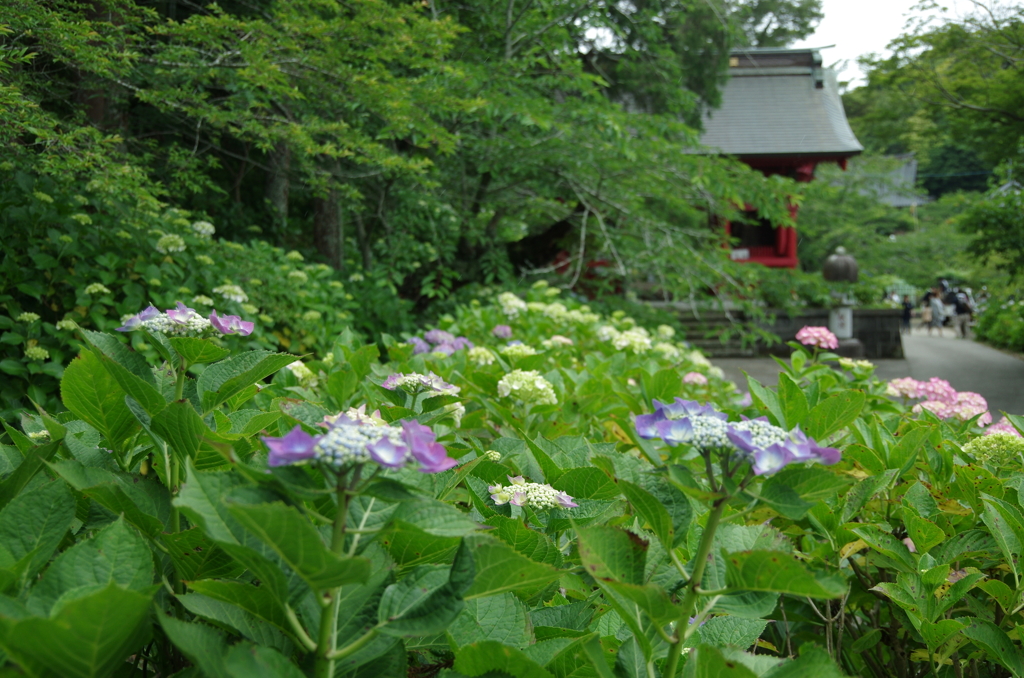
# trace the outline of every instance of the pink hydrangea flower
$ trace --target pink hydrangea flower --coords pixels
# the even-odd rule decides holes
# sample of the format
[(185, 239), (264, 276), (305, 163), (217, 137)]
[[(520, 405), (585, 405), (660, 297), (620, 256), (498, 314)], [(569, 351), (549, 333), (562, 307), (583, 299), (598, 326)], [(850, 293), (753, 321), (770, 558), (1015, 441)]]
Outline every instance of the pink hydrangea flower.
[(801, 343), (805, 345), (825, 349), (834, 349), (838, 348), (838, 341), (836, 337), (828, 328), (820, 327), (805, 326), (797, 333), (795, 338)]
[(920, 397), (920, 387), (921, 383), (910, 377), (891, 380), (887, 386), (886, 394), (893, 397), (914, 398)]
[(706, 376), (698, 372), (688, 372), (682, 379), (683, 383), (699, 385), (707, 385), (708, 381)]
[(918, 397), (928, 400), (941, 402), (952, 405), (956, 404), (958, 396), (957, 391), (950, 385), (948, 381), (933, 376), (928, 382), (918, 382)]
[(1018, 437), (1022, 437), (1020, 432), (1011, 424), (1005, 415), (999, 422), (992, 425), (985, 431), (985, 435), (988, 435), (998, 433), (1007, 433)]

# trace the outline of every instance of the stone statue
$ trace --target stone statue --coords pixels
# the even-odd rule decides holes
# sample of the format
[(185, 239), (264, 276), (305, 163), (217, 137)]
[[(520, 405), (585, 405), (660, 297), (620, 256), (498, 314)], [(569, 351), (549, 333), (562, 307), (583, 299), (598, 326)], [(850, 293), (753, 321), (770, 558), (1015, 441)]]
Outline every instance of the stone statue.
[(823, 267), (823, 276), (826, 281), (833, 282), (848, 282), (855, 283), (858, 279), (858, 266), (856, 260), (850, 255), (846, 251), (844, 247), (840, 246), (836, 248), (835, 253), (828, 257)]

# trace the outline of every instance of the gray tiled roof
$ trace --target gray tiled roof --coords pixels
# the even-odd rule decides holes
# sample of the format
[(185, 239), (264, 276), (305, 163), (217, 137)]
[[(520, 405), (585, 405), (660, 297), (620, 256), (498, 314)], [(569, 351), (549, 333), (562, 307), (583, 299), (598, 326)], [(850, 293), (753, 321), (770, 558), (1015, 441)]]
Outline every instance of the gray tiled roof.
[[(730, 68), (730, 79), (723, 90), (722, 105), (705, 115), (702, 143), (713, 150), (732, 155), (744, 156), (765, 155), (852, 155), (863, 150), (851, 129), (845, 115), (834, 72), (828, 69), (794, 66), (795, 67)], [(816, 88), (816, 78), (823, 86)]]

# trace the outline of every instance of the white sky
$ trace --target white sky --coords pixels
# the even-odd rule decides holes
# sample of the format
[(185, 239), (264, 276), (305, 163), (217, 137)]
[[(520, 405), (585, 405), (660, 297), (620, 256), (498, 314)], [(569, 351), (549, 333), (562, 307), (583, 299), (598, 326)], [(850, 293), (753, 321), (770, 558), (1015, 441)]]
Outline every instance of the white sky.
[[(814, 34), (797, 43), (792, 47), (818, 47), (835, 44), (834, 48), (822, 50), (823, 64), (830, 66), (844, 60), (848, 61), (845, 69), (840, 65), (836, 65), (840, 81), (850, 80), (852, 87), (863, 83), (863, 75), (856, 61), (857, 57), (873, 52), (882, 55), (888, 55), (887, 44), (902, 33), (907, 20), (925, 17), (921, 12), (912, 10), (919, 0), (823, 0), (824, 17)], [(959, 16), (966, 10), (970, 0), (946, 0), (940, 3), (949, 10), (946, 16)], [(939, 12), (928, 12), (933, 16)]]

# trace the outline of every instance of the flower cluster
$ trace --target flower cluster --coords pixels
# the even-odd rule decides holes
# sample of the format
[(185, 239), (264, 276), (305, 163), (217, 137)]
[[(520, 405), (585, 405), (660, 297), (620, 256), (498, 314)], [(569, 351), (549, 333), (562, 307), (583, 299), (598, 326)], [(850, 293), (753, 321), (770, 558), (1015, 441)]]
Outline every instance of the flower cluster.
[(764, 418), (729, 423), (725, 414), (717, 411), (711, 406), (677, 398), (673, 403), (665, 404), (655, 400), (655, 413), (637, 416), (635, 423), (638, 435), (644, 439), (659, 438), (671, 445), (689, 444), (704, 451), (735, 449), (751, 463), (753, 472), (757, 475), (775, 473), (791, 463), (813, 461), (829, 464), (838, 463), (841, 454), (837, 449), (820, 446), (798, 428), (787, 431), (771, 424)]
[(848, 371), (861, 370), (873, 370), (875, 367), (874, 363), (867, 360), (854, 360), (847, 358), (841, 358), (837, 361), (841, 368)]
[(956, 418), (965, 421), (979, 415), (978, 424), (984, 426), (992, 422), (992, 417), (988, 410), (987, 402), (982, 395), (972, 392), (958, 392), (945, 380), (935, 377), (927, 381), (919, 381), (909, 378), (892, 379), (887, 386), (886, 395), (911, 399), (924, 399), (913, 407), (914, 412), (929, 411), (942, 419)]
[(614, 347), (619, 350), (628, 350), (637, 354), (643, 353), (652, 348), (652, 343), (648, 332), (643, 327), (636, 327), (614, 335), (611, 340)]
[(676, 361), (681, 357), (682, 353), (678, 347), (668, 342), (658, 342), (652, 346), (653, 351), (659, 354), (667, 360)]
[(333, 415), (325, 415), (323, 423), (318, 425), (328, 428), (344, 417), (360, 424), (372, 426), (382, 426), (387, 423), (381, 418), (379, 409), (370, 414), (366, 414), (366, 403), (358, 407), (350, 407), (345, 412)]
[(532, 370), (527, 371), (516, 369), (502, 377), (497, 386), (499, 397), (513, 397), (525, 404), (533, 404), (552, 405), (557, 404), (557, 398), (552, 384), (542, 377), (538, 371)]
[(185, 251), (186, 247), (185, 242), (181, 236), (174, 234), (169, 234), (161, 237), (155, 245), (155, 249), (162, 254), (166, 254)]
[(139, 329), (177, 336), (200, 336), (208, 333), (211, 329), (223, 334), (239, 334), (247, 337), (254, 330), (254, 323), (241, 320), (238, 316), (218, 316), (214, 309), (209, 318), (205, 318), (181, 302), (177, 302), (177, 308), (161, 312), (151, 305), (139, 313), (122, 319), (123, 325), (116, 331), (126, 332)]
[(212, 223), (205, 221), (197, 221), (191, 224), (191, 228), (200, 238), (211, 238), (215, 232), (215, 228)]
[(495, 354), (489, 349), (485, 347), (479, 346), (468, 349), (468, 359), (475, 364), (483, 366), (493, 364), (496, 360)]
[(238, 285), (226, 284), (213, 289), (213, 293), (217, 294), (231, 301), (234, 301), (238, 303), (244, 303), (248, 301), (248, 296)]
[(78, 328), (78, 324), (72, 319), (66, 318), (61, 320), (56, 323), (56, 329), (61, 330), (67, 330), (72, 331)]
[(708, 384), (708, 380), (706, 376), (698, 372), (689, 372), (683, 376), (682, 380), (684, 384), (706, 385)]
[(422, 338), (415, 336), (410, 338), (408, 343), (412, 344), (414, 348), (414, 354), (431, 353), (439, 353), (448, 357), (459, 350), (474, 348), (474, 344), (464, 336), (457, 337), (449, 332), (438, 329), (427, 331)]
[(570, 346), (574, 345), (573, 339), (560, 335), (554, 335), (548, 339), (542, 340), (542, 344), (547, 350), (558, 346)]
[(37, 361), (43, 361), (49, 359), (49, 352), (44, 348), (37, 345), (27, 346), (25, 350), (25, 356), (28, 360)]
[(300, 361), (296, 361), (286, 366), (296, 378), (301, 386), (305, 388), (316, 388), (318, 380), (312, 370)]
[(111, 292), (106, 286), (100, 283), (93, 283), (85, 287), (84, 292), (89, 295), (106, 294), (110, 294)]
[(823, 349), (834, 349), (838, 348), (838, 342), (837, 338), (828, 328), (820, 327), (805, 326), (798, 331), (795, 336), (796, 340), (805, 345)]
[(519, 507), (528, 506), (540, 510), (554, 508), (572, 508), (578, 506), (567, 493), (556, 490), (548, 484), (544, 484), (528, 482), (521, 476), (512, 477), (507, 475), (510, 485), (496, 484), (488, 487), (492, 501), (497, 505), (502, 505), (508, 503)]
[(513, 342), (506, 346), (500, 348), (499, 351), (505, 356), (512, 360), (516, 360), (537, 354), (537, 351), (531, 346), (517, 342)]
[(447, 450), (436, 441), (435, 434), (427, 427), (414, 422), (402, 422), (401, 427), (386, 425), (369, 425), (340, 414), (325, 435), (311, 436), (298, 425), (282, 438), (264, 437), (263, 441), (269, 449), (268, 465), (274, 467), (316, 460), (336, 469), (372, 461), (386, 468), (400, 468), (414, 461), (419, 464), (421, 473), (439, 473), (457, 465), (457, 461), (447, 456)]
[(997, 466), (1002, 466), (1012, 460), (1020, 461), (1024, 460), (1024, 438), (1005, 432), (998, 432), (993, 434), (980, 436), (972, 440), (963, 446), (963, 451), (984, 463), (990, 463)]
[(1021, 433), (1010, 422), (1005, 415), (999, 422), (988, 427), (985, 432), (985, 435), (993, 435), (997, 433), (1005, 433), (1020, 437)]
[(40, 319), (40, 317), (38, 314), (30, 312), (23, 312), (17, 316), (16, 320), (17, 322), (32, 323)]
[(430, 371), (427, 375), (412, 373), (405, 374), (397, 373), (391, 375), (380, 385), (386, 389), (391, 390), (400, 389), (412, 395), (427, 392), (433, 392), (438, 395), (456, 395), (461, 391), (460, 387), (447, 383), (439, 376)]
[(507, 339), (511, 338), (512, 334), (512, 330), (509, 325), (505, 325), (499, 324), (494, 327), (491, 332), (493, 336), (503, 339)]
[(527, 311), (527, 304), (521, 299), (513, 293), (509, 292), (503, 292), (498, 297), (498, 302), (501, 307), (503, 313), (510, 318), (515, 318), (521, 313)]

